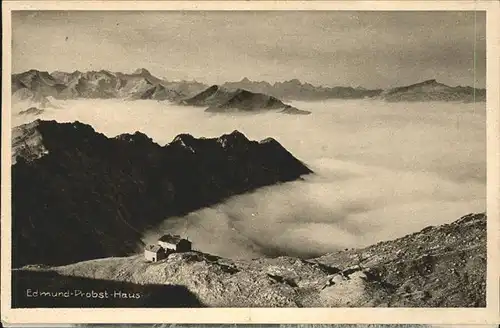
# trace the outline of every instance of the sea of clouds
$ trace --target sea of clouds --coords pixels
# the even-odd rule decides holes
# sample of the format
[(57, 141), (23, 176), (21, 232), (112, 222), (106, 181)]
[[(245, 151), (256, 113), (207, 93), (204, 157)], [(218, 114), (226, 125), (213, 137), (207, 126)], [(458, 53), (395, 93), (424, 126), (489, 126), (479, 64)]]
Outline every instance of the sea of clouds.
[[(166, 231), (187, 235), (197, 249), (229, 258), (253, 258), (263, 256), (285, 255), (309, 257), (345, 248), (360, 247), (412, 233), (430, 225), (449, 223), (468, 213), (486, 211), (486, 107), (484, 103), (390, 103), (373, 100), (335, 100), (320, 102), (292, 102), (292, 106), (313, 112), (307, 116), (266, 113), (254, 115), (226, 115), (205, 113), (202, 108), (185, 107), (158, 101), (124, 101), (116, 100), (85, 100), (51, 101), (55, 106), (36, 118), (53, 119), (62, 122), (78, 121), (92, 125), (94, 129), (110, 137), (127, 132), (141, 131), (163, 146), (180, 133), (189, 133), (197, 137), (216, 137), (237, 129), (254, 141), (273, 136), (296, 157), (306, 163), (315, 173), (300, 181), (262, 188), (253, 193), (236, 196), (221, 204), (194, 212), (182, 218), (170, 218), (153, 230), (145, 233), (144, 240), (150, 243)], [(12, 126), (32, 121), (36, 117), (16, 114), (27, 107), (26, 103), (13, 104)]]

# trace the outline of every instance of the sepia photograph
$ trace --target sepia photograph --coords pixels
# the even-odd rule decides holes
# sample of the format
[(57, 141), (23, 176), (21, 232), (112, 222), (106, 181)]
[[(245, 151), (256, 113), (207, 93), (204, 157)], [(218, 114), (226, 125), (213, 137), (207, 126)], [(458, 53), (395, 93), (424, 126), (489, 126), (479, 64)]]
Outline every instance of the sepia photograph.
[[(10, 11), (10, 69), (7, 82), (10, 101), (2, 103), (2, 118), (9, 118), (1, 133), (8, 134), (8, 161), (1, 164), (9, 170), (9, 212), (2, 211), (2, 242), (7, 233), (10, 243), (8, 267), (10, 309), (217, 308), (483, 308), (496, 305), (488, 301), (489, 227), (487, 164), (488, 119), (499, 110), (487, 106), (487, 10), (140, 10), (100, 10), (89, 6), (88, 10), (26, 9)], [(352, 325), (370, 328), (384, 325)]]

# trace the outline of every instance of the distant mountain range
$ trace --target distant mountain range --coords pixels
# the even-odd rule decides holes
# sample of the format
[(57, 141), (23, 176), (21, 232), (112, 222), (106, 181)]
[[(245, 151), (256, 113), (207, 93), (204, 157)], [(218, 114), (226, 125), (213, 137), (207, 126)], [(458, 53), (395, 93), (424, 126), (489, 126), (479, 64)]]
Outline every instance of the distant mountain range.
[(14, 99), (29, 99), (41, 103), (41, 107), (50, 105), (46, 97), (61, 99), (90, 98), (118, 98), (134, 100), (149, 99), (161, 101), (166, 100), (182, 104), (208, 106), (207, 110), (211, 112), (224, 112), (238, 110), (249, 112), (256, 110), (280, 110), (284, 113), (293, 114), (309, 114), (305, 111), (301, 111), (286, 104), (283, 101), (300, 100), (307, 101), (333, 99), (379, 99), (392, 102), (399, 101), (447, 101), (482, 102), (486, 100), (486, 90), (459, 86), (453, 87), (431, 80), (411, 85), (385, 90), (380, 89), (370, 90), (364, 88), (315, 86), (295, 79), (271, 84), (265, 81), (257, 82), (245, 78), (237, 82), (227, 82), (219, 86), (211, 86), (195, 81), (170, 81), (153, 76), (147, 69), (139, 69), (131, 74), (102, 70), (85, 72), (76, 71), (71, 73), (57, 71), (52, 73), (34, 70), (12, 75), (12, 91)]
[(363, 88), (341, 87), (342, 86), (330, 88), (330, 87), (317, 86), (307, 83), (303, 83), (297, 79), (281, 82), (277, 82), (273, 84), (264, 81), (258, 82), (251, 81), (247, 78), (243, 78), (240, 82), (228, 82), (222, 85), (224, 87), (228, 89), (241, 89), (268, 94), (281, 99), (292, 100), (315, 100), (338, 99), (354, 99), (371, 98), (380, 94), (383, 90), (379, 89), (373, 90), (368, 90)]
[(486, 101), (486, 89), (475, 89), (471, 87), (461, 87), (463, 86), (451, 87), (438, 82), (434, 79), (419, 83), (407, 86), (395, 88), (385, 91), (380, 94), (380, 97), (387, 101), (393, 102), (410, 101), (408, 102), (423, 101), (454, 101), (477, 102), (482, 102)]
[(183, 98), (187, 94), (195, 94), (206, 88), (205, 85), (195, 82), (168, 82), (155, 77), (148, 71), (144, 69), (140, 69), (131, 74), (115, 73), (104, 70), (98, 71), (83, 72), (77, 71), (70, 73), (56, 71), (51, 73), (32, 70), (12, 76), (12, 91), (15, 98), (40, 97), (53, 97), (57, 99), (92, 98), (116, 98), (139, 99), (168, 100), (174, 101)]
[(470, 102), (474, 101), (479, 102), (486, 100), (486, 89), (475, 89), (471, 87), (452, 87), (438, 82), (434, 79), (411, 85), (384, 90), (380, 89), (375, 89), (371, 90), (360, 87), (356, 88), (348, 87), (331, 87), (314, 86), (308, 83), (303, 83), (296, 79), (288, 81), (271, 84), (267, 82), (254, 82), (246, 78), (238, 82), (229, 82), (222, 85), (228, 89), (243, 89), (268, 94), (281, 99), (292, 100), (315, 100), (338, 99), (362, 99), (367, 98), (380, 99), (392, 102), (401, 101), (461, 101)]
[(260, 187), (296, 180), (313, 171), (293, 156), (272, 137), (258, 142), (249, 140), (241, 133), (237, 131), (214, 138), (196, 138), (188, 134), (177, 135), (170, 144), (161, 147), (143, 133), (123, 134), (111, 139), (94, 131), (93, 127), (78, 122), (66, 123), (38, 120), (14, 128), (12, 134), (12, 195), (13, 267), (34, 263), (51, 264), (63, 264), (109, 256), (124, 256), (139, 250), (143, 233), (169, 217), (182, 215), (192, 211), (218, 203), (231, 196), (248, 192)]

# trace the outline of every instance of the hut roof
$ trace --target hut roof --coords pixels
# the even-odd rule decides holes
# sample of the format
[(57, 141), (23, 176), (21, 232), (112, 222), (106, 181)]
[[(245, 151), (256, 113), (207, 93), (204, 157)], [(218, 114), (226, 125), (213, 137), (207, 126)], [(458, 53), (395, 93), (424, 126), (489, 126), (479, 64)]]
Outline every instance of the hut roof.
[(158, 253), (158, 252), (162, 250), (161, 246), (157, 245), (150, 245), (152, 244), (145, 246), (145, 250), (152, 252)]
[(163, 235), (159, 240), (160, 241), (169, 243), (173, 244), (177, 244), (181, 241), (187, 239), (182, 238), (178, 235), (174, 235), (166, 234), (167, 235)]

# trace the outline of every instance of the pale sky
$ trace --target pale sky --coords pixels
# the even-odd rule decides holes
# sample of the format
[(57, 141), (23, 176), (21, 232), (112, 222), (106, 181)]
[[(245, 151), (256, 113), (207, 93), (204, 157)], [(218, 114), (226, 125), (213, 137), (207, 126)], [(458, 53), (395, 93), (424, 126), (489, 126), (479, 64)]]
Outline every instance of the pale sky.
[[(252, 80), (274, 82), (296, 78), (316, 85), (335, 86), (339, 85), (384, 88), (410, 84), (433, 78), (450, 85), (467, 85), (485, 87), (486, 55), (485, 26), (486, 16), (484, 12), (470, 12), (326, 11), (261, 11), (237, 12), (207, 11), (203, 12), (157, 11), (150, 12), (56, 11), (12, 12), (13, 39), (12, 43), (13, 72), (17, 73), (28, 69), (73, 71), (78, 69), (82, 71), (106, 69), (113, 71), (130, 72), (142, 67), (149, 69), (154, 75), (172, 80), (184, 79), (212, 83), (241, 80), (244, 76)], [(476, 70), (473, 63), (475, 48)]]

